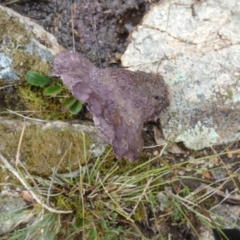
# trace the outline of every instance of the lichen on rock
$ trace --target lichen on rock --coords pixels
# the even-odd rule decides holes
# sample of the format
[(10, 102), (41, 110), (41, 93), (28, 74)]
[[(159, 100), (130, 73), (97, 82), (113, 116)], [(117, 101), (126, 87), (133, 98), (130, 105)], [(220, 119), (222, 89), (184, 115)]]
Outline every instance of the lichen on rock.
[(160, 121), (163, 128), (164, 138), (169, 141), (181, 141), (190, 148), (196, 149), (229, 143), (240, 140), (240, 83), (239, 79), (240, 73), (240, 32), (239, 27), (240, 21), (237, 17), (240, 11), (240, 5), (232, 1), (219, 1), (209, 0), (192, 2), (189, 6), (189, 0), (182, 0), (180, 4), (172, 4), (167, 0), (162, 0), (160, 4), (154, 5), (144, 18), (141, 24), (134, 31), (131, 36), (131, 42), (121, 59), (124, 67), (136, 70), (144, 68), (148, 72), (153, 71), (161, 74), (170, 86), (173, 97), (170, 106), (160, 117)]
[[(219, 137), (214, 128), (209, 128), (205, 126), (199, 121), (194, 127), (195, 128), (190, 128), (181, 133), (177, 138), (176, 141), (182, 141), (184, 142), (186, 147), (191, 148), (198, 150), (199, 150), (207, 146), (210, 146), (216, 144)], [(198, 140), (201, 139), (201, 141)]]

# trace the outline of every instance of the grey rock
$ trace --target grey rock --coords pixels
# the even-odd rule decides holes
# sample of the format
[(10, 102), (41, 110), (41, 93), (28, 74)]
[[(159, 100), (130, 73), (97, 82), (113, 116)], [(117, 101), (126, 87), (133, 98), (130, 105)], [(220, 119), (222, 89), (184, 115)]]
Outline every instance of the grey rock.
[(223, 228), (230, 229), (236, 228), (240, 230), (240, 220), (238, 212), (239, 207), (237, 206), (226, 204), (220, 204), (222, 205), (217, 205), (211, 212), (211, 217), (215, 223), (219, 225)]
[(35, 52), (42, 60), (43, 61), (48, 62), (53, 61), (53, 55), (49, 52), (51, 51), (45, 51), (47, 50), (38, 47), (34, 42), (30, 42), (29, 44), (26, 44), (24, 52), (25, 51), (27, 53), (31, 54), (32, 56)]
[(0, 76), (0, 80), (7, 82), (24, 79), (24, 74), (29, 70), (33, 70), (48, 74), (46, 69), (50, 69), (50, 65), (53, 59), (53, 56), (64, 49), (63, 47), (58, 44), (56, 38), (51, 34), (47, 32), (40, 26), (29, 19), (8, 8), (4, 7), (0, 5)]
[(0, 52), (0, 79), (4, 79), (6, 82), (16, 80), (18, 78), (17, 75), (16, 71), (12, 68), (12, 60), (3, 53)]
[(5, 190), (0, 193), (0, 200), (1, 206), (0, 213), (1, 217), (0, 224), (0, 235), (10, 232), (20, 224), (23, 224), (29, 222), (33, 215), (28, 209), (27, 211), (27, 205), (25, 201), (21, 198), (19, 193), (9, 190)]
[[(56, 38), (30, 19), (21, 15), (14, 11), (6, 7), (0, 6), (0, 81), (7, 82), (7, 84), (11, 86), (10, 82), (18, 80), (24, 81), (26, 72), (30, 70), (47, 74), (51, 74), (51, 67), (52, 61), (55, 55), (64, 50), (62, 46), (58, 44)], [(91, 135), (92, 143), (90, 151), (94, 156), (99, 157), (104, 152), (107, 145), (106, 141), (97, 128), (88, 124), (84, 124), (74, 123), (74, 126), (66, 122), (57, 121), (55, 122), (48, 122), (42, 126), (42, 130), (49, 128), (63, 129), (66, 128), (73, 129), (81, 134)], [(18, 125), (19, 129), (14, 129), (19, 132), (23, 125), (22, 121), (9, 120), (2, 118), (0, 119), (1, 125), (6, 125), (13, 129)], [(0, 150), (4, 152), (6, 143), (6, 141), (2, 141), (0, 144)], [(32, 120), (38, 124), (45, 122), (38, 119)], [(13, 28), (16, 31), (12, 31)]]
[[(58, 43), (56, 38), (50, 33), (45, 30), (39, 25), (30, 19), (30, 18), (23, 16), (9, 8), (0, 5), (0, 11), (2, 11), (1, 14), (7, 14), (9, 18), (13, 18), (21, 24), (24, 28), (31, 38), (31, 39), (39, 48), (44, 49), (48, 51), (53, 55), (55, 55), (65, 49), (59, 44)], [(22, 32), (22, 34), (27, 34), (24, 32)], [(21, 37), (23, 36), (19, 36), (19, 40)]]
[(133, 70), (142, 70), (161, 74), (172, 91), (172, 100), (169, 108), (159, 116), (163, 128), (164, 137), (168, 140), (181, 141), (189, 148), (198, 150), (213, 145), (232, 142), (240, 139), (240, 60), (240, 38), (239, 21), (240, 4), (235, 1), (219, 1), (210, 0), (193, 2), (185, 0), (171, 2), (167, 0), (163, 0), (160, 4), (155, 5), (145, 17), (141, 25), (132, 33), (132, 40), (122, 58), (123, 65)]

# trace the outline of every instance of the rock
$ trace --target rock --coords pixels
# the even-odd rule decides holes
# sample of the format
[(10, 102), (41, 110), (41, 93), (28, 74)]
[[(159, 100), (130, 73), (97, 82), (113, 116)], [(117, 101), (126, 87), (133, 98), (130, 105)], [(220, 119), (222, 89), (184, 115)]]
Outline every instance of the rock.
[[(39, 25), (30, 19), (30, 18), (23, 16), (9, 8), (5, 7), (4, 7), (0, 5), (0, 14), (2, 22), (1, 23), (2, 26), (7, 26), (11, 31), (11, 26), (8, 25), (12, 22), (8, 20), (10, 19), (13, 20), (19, 23), (19, 29), (15, 29), (15, 31), (11, 34), (18, 35), (19, 40), (27, 37), (26, 36), (26, 35), (40, 48), (51, 52), (52, 55), (55, 55), (60, 52), (64, 50), (64, 48), (59, 44), (58, 43), (56, 38), (50, 33), (45, 30)], [(17, 31), (19, 30), (23, 30), (24, 27), (25, 31), (19, 32)], [(5, 23), (4, 19), (9, 21)]]
[(132, 34), (132, 40), (122, 58), (122, 64), (132, 70), (142, 70), (161, 74), (172, 90), (172, 101), (169, 108), (159, 116), (163, 129), (164, 136), (167, 140), (182, 141), (189, 148), (197, 150), (210, 146), (240, 140), (240, 69), (240, 32), (239, 27), (240, 21), (238, 17), (240, 10), (240, 4), (236, 4), (236, 0), (219, 2), (212, 0), (191, 2), (187, 0), (178, 1), (171, 4), (168, 0), (164, 0), (159, 4), (154, 6), (144, 19), (141, 25)]
[[(25, 144), (25, 152), (23, 147), (21, 150), (21, 160), (31, 159), (33, 166), (38, 163), (44, 166), (33, 167), (40, 173), (45, 172), (44, 167), (49, 166), (53, 163), (52, 167), (56, 167), (60, 159), (59, 156), (64, 154), (67, 151), (66, 146), (70, 147), (74, 151), (77, 156), (75, 156), (76, 166), (78, 166), (81, 159), (87, 156), (93, 155), (97, 157), (103, 153), (107, 145), (106, 141), (97, 128), (86, 123), (77, 123), (58, 121), (46, 121), (39, 119), (30, 119), (26, 116), (24, 121), (0, 117), (0, 137), (5, 140), (0, 142), (0, 151), (6, 156), (15, 160), (16, 148), (19, 137), (24, 125), (26, 125), (25, 135), (23, 145)], [(22, 110), (22, 106), (17, 104), (22, 100), (18, 87), (16, 91), (12, 88), (13, 84), (17, 84), (25, 81), (25, 74), (30, 70), (39, 72), (47, 75), (51, 74), (52, 68), (52, 61), (55, 55), (65, 49), (58, 44), (56, 38), (51, 34), (47, 32), (40, 26), (28, 18), (21, 15), (6, 7), (0, 6), (0, 79), (1, 89), (8, 89), (5, 91), (1, 90), (0, 99), (0, 110), (5, 112), (7, 107), (17, 111)], [(48, 152), (45, 159), (43, 151), (36, 159), (29, 156), (39, 152), (43, 149), (53, 149), (55, 145), (55, 149)], [(82, 141), (84, 133), (86, 137), (86, 147), (87, 155), (85, 156), (82, 147)], [(42, 136), (45, 140), (41, 143), (39, 136)], [(23, 110), (35, 111), (29, 107)], [(32, 153), (29, 155), (28, 149), (32, 149)], [(16, 98), (8, 98), (16, 94)], [(28, 134), (33, 136), (25, 139)], [(34, 152), (34, 147), (40, 150)], [(59, 170), (64, 172), (67, 168)], [(25, 94), (30, 98), (30, 94)], [(4, 175), (2, 170), (0, 175)], [(87, 142), (88, 138), (92, 139)], [(44, 157), (44, 161), (40, 158)], [(44, 147), (40, 146), (46, 144)], [(38, 142), (34, 141), (38, 139)]]
[[(225, 204), (220, 204), (214, 207), (215, 208), (211, 210), (211, 217), (215, 223), (223, 228), (229, 229), (236, 228), (240, 230), (240, 220), (238, 212), (239, 211), (239, 207), (240, 206), (227, 204), (223, 203)], [(236, 195), (238, 195), (237, 193)]]
[(33, 70), (47, 74), (50, 72), (50, 64), (54, 55), (65, 49), (58, 44), (56, 38), (51, 34), (47, 32), (40, 26), (28, 18), (23, 16), (8, 8), (0, 6), (0, 80), (7, 82), (24, 79), (24, 74), (29, 70)]
[[(75, 121), (63, 122), (65, 121), (41, 121), (38, 119), (25, 119), (25, 121), (0, 117), (0, 137), (5, 140), (0, 142), (0, 152), (10, 160), (12, 165), (14, 165), (17, 152), (19, 151), (20, 159), (31, 174), (38, 174), (42, 176), (48, 176), (52, 174), (53, 169), (58, 168), (58, 172), (69, 172), (69, 167), (73, 170), (79, 169), (79, 164), (86, 165), (90, 157), (98, 157), (102, 155), (108, 145), (105, 139), (97, 127), (88, 124), (81, 124)], [(0, 181), (4, 181), (5, 178), (9, 178), (9, 172), (5, 169), (0, 169)], [(23, 132), (20, 150), (18, 150), (18, 146), (21, 132)], [(60, 159), (62, 164), (58, 167)]]
[[(26, 203), (21, 197), (19, 192), (11, 190), (5, 190), (1, 192), (0, 193), (0, 203), (2, 207), (1, 206), (0, 213), (1, 217), (0, 228), (0, 235), (2, 235), (9, 232), (14, 230), (18, 225), (27, 223), (32, 219), (33, 221), (33, 216), (34, 214), (30, 211), (25, 209), (28, 207)], [(18, 214), (15, 213), (17, 212)]]
[[(239, 206), (230, 204), (228, 204), (222, 203), (224, 204), (219, 204), (214, 207), (214, 209), (211, 209), (211, 213), (210, 214), (211, 218), (215, 225), (219, 227), (218, 229), (214, 228), (213, 233), (215, 237), (214, 239), (221, 239), (223, 238), (235, 240), (233, 239), (239, 239), (240, 235), (240, 230), (239, 225), (240, 221), (239, 214)], [(209, 238), (204, 238), (205, 235), (201, 234), (202, 239), (207, 239)]]

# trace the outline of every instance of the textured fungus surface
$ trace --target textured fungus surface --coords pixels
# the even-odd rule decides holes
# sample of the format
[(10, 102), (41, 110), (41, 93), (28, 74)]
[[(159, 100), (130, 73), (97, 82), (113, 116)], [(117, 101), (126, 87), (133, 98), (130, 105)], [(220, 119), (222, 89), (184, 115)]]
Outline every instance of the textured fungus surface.
[(71, 90), (74, 96), (83, 102), (88, 103), (88, 109), (93, 114), (95, 124), (99, 126), (103, 134), (113, 147), (115, 155), (120, 158), (125, 157), (132, 161), (136, 160), (140, 155), (142, 144), (142, 138), (141, 134), (144, 122), (151, 118), (158, 116), (161, 111), (169, 105), (169, 93), (168, 88), (160, 75), (151, 74), (139, 71), (134, 72), (119, 68), (112, 68), (100, 69), (94, 66), (90, 61), (80, 54), (66, 51), (57, 55), (54, 61), (54, 75), (60, 76), (63, 81)]

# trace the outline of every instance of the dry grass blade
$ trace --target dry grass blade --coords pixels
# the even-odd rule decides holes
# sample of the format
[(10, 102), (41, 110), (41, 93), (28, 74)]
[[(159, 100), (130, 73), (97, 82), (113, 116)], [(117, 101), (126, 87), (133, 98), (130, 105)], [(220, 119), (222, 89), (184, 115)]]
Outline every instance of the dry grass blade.
[(31, 118), (23, 115), (17, 112), (13, 111), (9, 109), (7, 109), (8, 112), (16, 115), (25, 118), (23, 119), (30, 120), (40, 122), (51, 122), (49, 121), (35, 118)]
[(26, 124), (24, 123), (20, 137), (18, 145), (16, 157), (15, 166), (17, 167), (19, 163), (20, 159), (20, 150), (23, 138), (24, 132), (26, 128)]
[(14, 169), (7, 159), (0, 153), (0, 158), (5, 167), (16, 177), (32, 196), (36, 202), (42, 206), (42, 207), (51, 212), (56, 213), (60, 213), (65, 214), (73, 212), (71, 211), (65, 211), (57, 210), (47, 205), (39, 198), (35, 192), (31, 190), (31, 186), (30, 188), (29, 186), (23, 178), (18, 172), (16, 169)]

